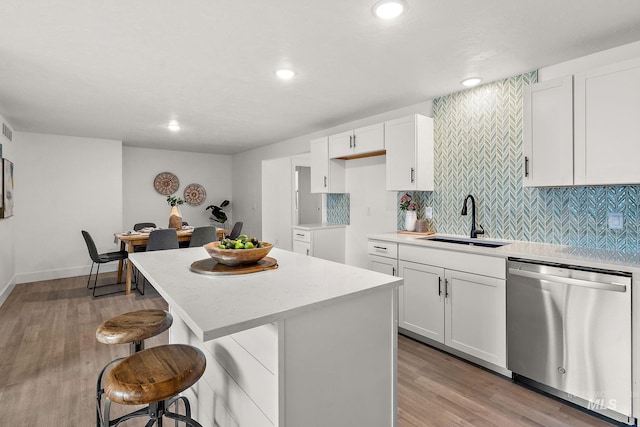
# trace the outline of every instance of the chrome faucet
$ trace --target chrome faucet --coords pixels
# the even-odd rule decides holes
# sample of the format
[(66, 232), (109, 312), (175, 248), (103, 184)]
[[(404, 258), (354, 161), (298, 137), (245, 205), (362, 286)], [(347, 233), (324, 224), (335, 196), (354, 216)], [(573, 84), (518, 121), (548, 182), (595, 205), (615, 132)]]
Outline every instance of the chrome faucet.
[(470, 194), (465, 197), (461, 214), (462, 215), (467, 216), (467, 201), (471, 199), (472, 219), (470, 238), (476, 238), (480, 234), (484, 234), (485, 232), (482, 226), (479, 224), (480, 229), (476, 229), (476, 212), (475, 199)]

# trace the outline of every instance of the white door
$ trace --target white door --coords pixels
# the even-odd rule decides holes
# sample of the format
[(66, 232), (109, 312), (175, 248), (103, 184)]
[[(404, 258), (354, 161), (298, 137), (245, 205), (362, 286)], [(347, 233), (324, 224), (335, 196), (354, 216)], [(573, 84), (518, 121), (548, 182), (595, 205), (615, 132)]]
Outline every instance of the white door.
[(353, 130), (344, 132), (329, 136), (329, 158), (333, 159), (334, 158), (349, 156), (353, 154)]
[(446, 332), (445, 344), (451, 347), (506, 369), (506, 280), (449, 270), (446, 270), (445, 277), (448, 296), (445, 304)]
[(383, 257), (374, 255), (369, 255), (369, 268), (370, 270), (394, 276), (398, 275), (397, 274), (397, 265), (398, 263), (396, 259)]
[(640, 154), (640, 58), (576, 74), (575, 79), (575, 185), (629, 184), (640, 183), (640, 170), (637, 165)]
[(523, 184), (526, 187), (563, 186), (573, 185), (573, 76), (567, 76), (562, 78), (531, 85), (524, 88), (523, 103)]
[(377, 124), (356, 129), (354, 133), (354, 138), (353, 145), (355, 154), (367, 153), (384, 150), (385, 149), (384, 140), (384, 123), (379, 123)]
[(444, 343), (444, 269), (421, 264), (404, 261), (399, 261), (399, 276), (404, 278), (404, 285), (399, 288), (399, 321), (398, 326), (430, 339)]
[(416, 134), (415, 115), (403, 118), (386, 122), (384, 127), (386, 155), (387, 190), (403, 191), (408, 190), (412, 190), (416, 188)]
[(329, 178), (328, 140), (327, 136), (321, 138), (315, 139), (310, 142), (311, 174), (311, 178), (310, 187), (311, 193), (324, 193), (328, 192)]

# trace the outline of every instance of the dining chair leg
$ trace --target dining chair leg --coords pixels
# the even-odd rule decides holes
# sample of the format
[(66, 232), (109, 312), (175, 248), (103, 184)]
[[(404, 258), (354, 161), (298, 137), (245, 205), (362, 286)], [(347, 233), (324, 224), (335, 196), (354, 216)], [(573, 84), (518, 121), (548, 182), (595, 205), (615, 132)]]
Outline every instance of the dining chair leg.
[(97, 286), (97, 281), (99, 274), (99, 272), (100, 264), (98, 263), (96, 271), (96, 274), (94, 282), (93, 290), (93, 294), (94, 298), (96, 296), (95, 294)]
[(92, 263), (89, 276), (87, 282), (87, 289), (90, 289), (90, 280), (92, 275), (92, 271), (95, 264), (93, 261)]

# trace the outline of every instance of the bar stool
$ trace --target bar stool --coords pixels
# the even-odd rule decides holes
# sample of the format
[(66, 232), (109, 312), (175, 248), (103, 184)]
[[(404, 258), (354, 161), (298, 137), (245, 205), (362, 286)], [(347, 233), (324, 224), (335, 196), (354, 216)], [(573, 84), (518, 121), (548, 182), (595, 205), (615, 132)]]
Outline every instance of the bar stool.
[[(150, 427), (156, 424), (161, 427), (163, 417), (182, 422), (191, 427), (202, 427), (201, 424), (191, 418), (190, 405), (187, 398), (178, 394), (195, 384), (203, 374), (206, 367), (206, 359), (202, 351), (194, 347), (180, 344), (170, 344), (150, 348), (134, 354), (126, 358), (116, 365), (107, 374), (104, 381), (105, 401), (105, 408), (101, 427), (116, 426), (122, 422), (135, 417), (148, 416), (149, 420), (145, 426)], [(127, 405), (149, 405), (143, 408), (112, 420), (109, 419), (111, 402)], [(178, 399), (183, 400), (186, 412), (185, 416), (166, 410)]]
[[(101, 324), (96, 331), (96, 340), (104, 344), (129, 344), (129, 354), (132, 355), (144, 349), (144, 340), (158, 335), (166, 330), (172, 325), (173, 319), (171, 314), (165, 310), (155, 309), (147, 309), (124, 313), (108, 320)], [(104, 393), (102, 382), (105, 372), (111, 365), (124, 359), (125, 358), (118, 358), (113, 360), (103, 367), (99, 374), (96, 385), (96, 397), (97, 401), (96, 412), (96, 425), (101, 426), (101, 409), (102, 397)]]

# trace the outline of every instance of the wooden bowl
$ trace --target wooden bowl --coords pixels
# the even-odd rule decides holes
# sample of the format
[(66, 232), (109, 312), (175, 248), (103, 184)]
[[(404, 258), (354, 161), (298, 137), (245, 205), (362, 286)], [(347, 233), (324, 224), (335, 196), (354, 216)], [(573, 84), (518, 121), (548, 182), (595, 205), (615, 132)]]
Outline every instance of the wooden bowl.
[(263, 247), (251, 249), (218, 249), (220, 242), (212, 242), (204, 245), (204, 247), (211, 257), (219, 263), (229, 266), (247, 265), (256, 263), (263, 258), (269, 253), (273, 246), (272, 244), (265, 242), (261, 242)]

